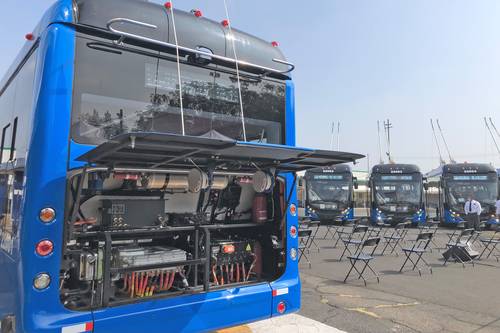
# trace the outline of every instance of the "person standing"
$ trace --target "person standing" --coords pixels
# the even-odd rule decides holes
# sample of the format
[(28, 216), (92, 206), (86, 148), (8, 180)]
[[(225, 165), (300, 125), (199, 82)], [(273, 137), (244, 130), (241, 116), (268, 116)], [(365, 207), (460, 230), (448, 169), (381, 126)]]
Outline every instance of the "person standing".
[(496, 207), (496, 212), (497, 222), (500, 222), (500, 198), (498, 198), (495, 205)]
[(465, 204), (464, 209), (466, 216), (467, 225), (465, 226), (468, 228), (472, 228), (476, 230), (479, 230), (480, 222), (480, 217), (482, 210), (481, 204), (471, 196), (469, 196), (469, 198)]

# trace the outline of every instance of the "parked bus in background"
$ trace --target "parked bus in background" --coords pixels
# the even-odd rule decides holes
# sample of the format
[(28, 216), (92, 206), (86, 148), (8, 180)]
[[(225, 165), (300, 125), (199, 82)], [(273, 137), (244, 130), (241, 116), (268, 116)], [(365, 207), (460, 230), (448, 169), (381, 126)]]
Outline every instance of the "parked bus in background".
[(306, 215), (314, 220), (318, 220), (325, 224), (330, 224), (334, 222), (340, 222), (354, 219), (354, 204), (353, 199), (354, 189), (357, 188), (357, 181), (353, 175), (350, 166), (346, 165), (337, 165), (332, 167), (318, 168), (306, 171), (304, 178), (305, 183)]
[(394, 225), (409, 219), (413, 225), (418, 225), (426, 222), (426, 214), (423, 176), (418, 166), (406, 164), (384, 164), (374, 166), (370, 176), (371, 210), (370, 219), (372, 224), (389, 224)]
[(201, 11), (185, 12), (174, 10), (169, 2), (162, 5), (140, 0), (59, 0), (49, 9), (33, 33), (26, 35), (26, 44), (0, 84), (1, 171), (0, 176), (0, 315), (2, 333), (135, 332), (196, 332), (209, 331), (297, 311), (300, 307), (300, 283), (298, 271), (298, 226), (295, 185), (296, 173), (310, 168), (352, 162), (362, 155), (295, 148), (294, 89), (289, 73), (293, 69), (276, 45), (231, 28), (228, 20), (221, 23), (203, 18)]
[(465, 214), (464, 209), (469, 196), (480, 202), (482, 208), (481, 221), (485, 222), (486, 226), (498, 224), (495, 214), (495, 205), (499, 192), (499, 181), (497, 171), (491, 164), (467, 163), (458, 163), (456, 164), (447, 164), (427, 174), (428, 182), (431, 189), (437, 188), (437, 195), (433, 196), (433, 201), (437, 201), (437, 215), (442, 224), (451, 226), (456, 225), (464, 221)]

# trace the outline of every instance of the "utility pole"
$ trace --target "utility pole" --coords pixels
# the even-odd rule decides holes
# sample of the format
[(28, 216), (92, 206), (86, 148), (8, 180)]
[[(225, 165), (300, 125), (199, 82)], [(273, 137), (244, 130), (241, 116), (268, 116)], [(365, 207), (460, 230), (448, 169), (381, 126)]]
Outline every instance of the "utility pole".
[(340, 151), (340, 120), (337, 125), (337, 151)]
[(391, 142), (390, 131), (392, 127), (393, 129), (393, 124), (391, 123), (389, 119), (387, 119), (384, 123), (384, 128), (386, 133), (387, 145), (387, 154), (389, 162), (389, 163), (393, 163), (392, 157), (391, 154)]
[(330, 146), (330, 150), (333, 150), (334, 148), (334, 144), (335, 128), (335, 122), (332, 122), (331, 125), (331, 135)]

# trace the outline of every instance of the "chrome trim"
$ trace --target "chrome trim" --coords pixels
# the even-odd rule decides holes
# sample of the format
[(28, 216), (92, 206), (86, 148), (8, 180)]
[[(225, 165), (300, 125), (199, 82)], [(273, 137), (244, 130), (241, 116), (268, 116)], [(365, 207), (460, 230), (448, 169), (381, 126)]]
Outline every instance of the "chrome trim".
[[(177, 48), (175, 44), (164, 42), (119, 30), (113, 27), (114, 24), (119, 23), (127, 23), (138, 26), (153, 29), (159, 28), (155, 25), (139, 21), (126, 18), (114, 18), (107, 22), (106, 26), (108, 30), (116, 34), (120, 35), (119, 39), (113, 42), (117, 44), (122, 44), (125, 38), (130, 38), (174, 49)], [(179, 50), (189, 53), (210, 57), (244, 67), (249, 67), (263, 71), (265, 74), (270, 73), (284, 75), (290, 73), (295, 69), (295, 65), (286, 61), (274, 58), (271, 60), (277, 63), (289, 66), (289, 69), (285, 71), (281, 71), (263, 66), (258, 65), (243, 61), (236, 61), (235, 59), (214, 54), (193, 49), (181, 46), (178, 46)]]

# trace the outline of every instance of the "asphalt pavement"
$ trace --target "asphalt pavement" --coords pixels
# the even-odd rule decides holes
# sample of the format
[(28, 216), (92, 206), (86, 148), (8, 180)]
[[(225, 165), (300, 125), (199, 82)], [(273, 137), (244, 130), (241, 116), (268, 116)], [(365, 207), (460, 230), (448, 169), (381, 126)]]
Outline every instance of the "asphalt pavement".
[[(398, 273), (405, 257), (399, 249), (395, 254), (376, 255), (372, 265), (380, 275), (380, 284), (372, 277), (366, 285), (355, 277), (344, 285), (343, 281), (349, 267), (349, 262), (346, 258), (339, 262), (342, 245), (334, 249), (332, 240), (316, 239), (320, 247), (319, 252), (312, 246), (309, 255), (311, 262), (311, 269), (303, 257), (300, 264), (302, 285), (302, 306), (301, 315), (350, 333), (420, 332), (425, 333), (443, 332), (456, 333), (500, 333), (500, 264), (494, 256), (476, 262), (474, 266), (468, 263), (464, 269), (461, 264), (451, 263), (444, 267), (442, 253), (448, 238), (446, 234), (451, 230), (440, 229), (435, 238), (436, 244), (432, 244), (432, 252), (424, 255), (432, 268), (433, 274), (426, 268), (422, 269), (422, 276), (416, 271), (411, 271), (412, 266), (408, 267), (409, 271)], [(419, 230), (411, 229), (406, 239), (414, 239)], [(325, 233), (325, 227), (320, 227), (319, 238)], [(481, 250), (480, 243), (473, 245), (476, 249)], [(383, 243), (377, 252), (381, 252)], [(368, 271), (366, 276), (371, 277)]]

